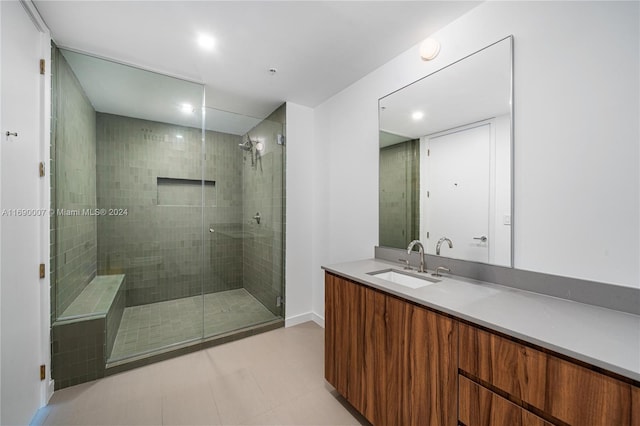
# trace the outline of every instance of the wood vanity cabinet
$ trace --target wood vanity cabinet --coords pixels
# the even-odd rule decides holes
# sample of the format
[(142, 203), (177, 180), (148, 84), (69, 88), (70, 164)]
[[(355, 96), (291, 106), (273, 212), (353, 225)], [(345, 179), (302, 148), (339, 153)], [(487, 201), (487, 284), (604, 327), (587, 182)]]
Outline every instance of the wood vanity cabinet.
[(391, 426), (395, 425), (534, 426), (562, 425), (589, 426), (640, 426), (640, 387), (600, 372), (594, 367), (568, 359), (438, 313), (393, 296), (327, 272), (325, 276), (325, 379), (374, 425)]
[(552, 424), (545, 421), (539, 417), (480, 385), (461, 375), (459, 378), (459, 419), (461, 424), (468, 426), (477, 426), (481, 425), (492, 426), (497, 425), (520, 426), (551, 426)]
[(458, 341), (456, 321), (395, 297), (326, 272), (325, 277), (325, 379), (374, 425), (425, 425), (444, 426), (457, 424), (457, 349)]
[(640, 387), (632, 387), (632, 391), (631, 414), (631, 424), (635, 426), (640, 424)]
[[(460, 413), (460, 421), (467, 426), (505, 424), (512, 425), (534, 425), (557, 424), (605, 426), (640, 426), (640, 401), (638, 397), (639, 388), (564, 359), (467, 324), (459, 323)], [(489, 420), (497, 411), (501, 413), (509, 412), (513, 419), (522, 418), (521, 422), (495, 422)], [(491, 404), (492, 400), (504, 407), (507, 403), (514, 405), (508, 409), (497, 408)]]

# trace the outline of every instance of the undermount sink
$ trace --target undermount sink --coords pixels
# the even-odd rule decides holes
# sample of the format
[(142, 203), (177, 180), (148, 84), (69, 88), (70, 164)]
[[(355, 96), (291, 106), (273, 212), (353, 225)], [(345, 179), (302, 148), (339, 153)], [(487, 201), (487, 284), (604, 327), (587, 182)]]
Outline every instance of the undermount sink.
[(381, 271), (369, 272), (368, 275), (369, 275), (410, 288), (415, 289), (423, 287), (440, 282), (439, 280), (425, 276), (419, 276), (392, 269), (386, 269)]

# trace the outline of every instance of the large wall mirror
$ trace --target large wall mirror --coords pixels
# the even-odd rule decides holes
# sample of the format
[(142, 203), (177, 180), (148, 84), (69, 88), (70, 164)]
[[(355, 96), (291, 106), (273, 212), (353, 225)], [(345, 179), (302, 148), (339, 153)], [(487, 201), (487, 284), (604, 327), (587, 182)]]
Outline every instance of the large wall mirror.
[(512, 122), (512, 63), (513, 39), (509, 36), (384, 97), (379, 100), (380, 169), (379, 202), (379, 246), (406, 248), (410, 241), (419, 238), (428, 254), (504, 266), (513, 266), (511, 214), (513, 210), (512, 175), (513, 129)]

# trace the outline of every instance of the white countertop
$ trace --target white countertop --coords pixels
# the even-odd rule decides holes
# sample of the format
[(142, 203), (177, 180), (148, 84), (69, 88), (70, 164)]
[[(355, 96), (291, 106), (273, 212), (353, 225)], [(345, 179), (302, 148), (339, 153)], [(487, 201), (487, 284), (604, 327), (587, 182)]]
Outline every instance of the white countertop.
[[(323, 266), (325, 270), (366, 285), (505, 334), (624, 376), (640, 382), (640, 316), (480, 281), (444, 274), (440, 282), (416, 289), (412, 289), (366, 274), (391, 268), (402, 272), (402, 265), (378, 259), (369, 259), (359, 261)], [(419, 275), (415, 270), (410, 272)]]

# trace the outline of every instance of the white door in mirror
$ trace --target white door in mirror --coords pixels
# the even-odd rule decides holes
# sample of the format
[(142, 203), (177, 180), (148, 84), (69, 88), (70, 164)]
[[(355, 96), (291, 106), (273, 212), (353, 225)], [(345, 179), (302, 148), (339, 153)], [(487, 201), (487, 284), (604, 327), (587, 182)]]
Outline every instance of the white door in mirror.
[(427, 188), (430, 194), (426, 201), (425, 230), (429, 232), (427, 253), (435, 254), (435, 242), (444, 235), (455, 242), (453, 249), (443, 249), (442, 255), (479, 262), (488, 262), (490, 241), (486, 237), (489, 233), (490, 167), (492, 130), (490, 122), (481, 125), (437, 135), (428, 139), (429, 156), (425, 155), (427, 170)]

